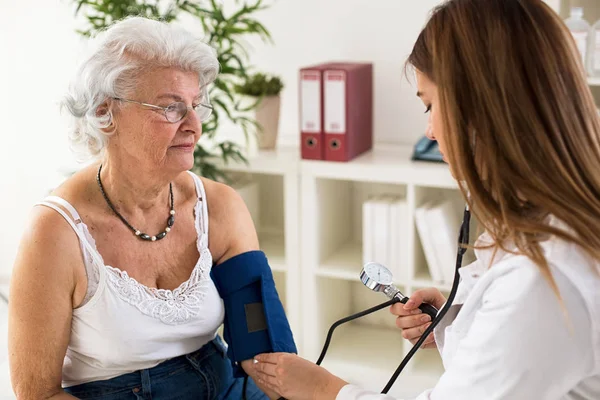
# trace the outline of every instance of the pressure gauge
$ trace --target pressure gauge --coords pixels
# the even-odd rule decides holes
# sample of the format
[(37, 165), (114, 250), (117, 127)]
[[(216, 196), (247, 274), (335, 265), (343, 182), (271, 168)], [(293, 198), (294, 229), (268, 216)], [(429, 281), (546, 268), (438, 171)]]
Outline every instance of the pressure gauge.
[[(360, 274), (360, 278), (364, 285), (370, 289), (377, 292), (383, 292), (389, 299), (398, 298), (401, 303), (406, 303), (409, 299), (400, 290), (393, 285), (393, 275), (386, 267), (381, 264), (374, 262), (369, 262), (364, 265)], [(432, 320), (436, 317), (438, 310), (430, 304), (424, 303), (419, 306), (423, 313), (429, 314)]]
[(393, 275), (386, 267), (381, 264), (374, 262), (370, 262), (365, 264), (362, 271), (360, 276), (363, 283), (370, 289), (375, 291), (380, 292), (384, 291), (386, 287), (392, 285), (393, 279)]

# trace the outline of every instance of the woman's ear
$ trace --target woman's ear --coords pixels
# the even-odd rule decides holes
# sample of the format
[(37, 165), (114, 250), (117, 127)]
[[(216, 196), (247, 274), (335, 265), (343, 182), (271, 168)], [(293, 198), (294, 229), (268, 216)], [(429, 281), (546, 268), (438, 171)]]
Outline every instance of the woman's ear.
[(97, 107), (96, 112), (96, 116), (102, 119), (106, 126), (100, 129), (107, 135), (114, 135), (116, 132), (116, 126), (114, 116), (112, 109), (112, 103), (108, 100)]

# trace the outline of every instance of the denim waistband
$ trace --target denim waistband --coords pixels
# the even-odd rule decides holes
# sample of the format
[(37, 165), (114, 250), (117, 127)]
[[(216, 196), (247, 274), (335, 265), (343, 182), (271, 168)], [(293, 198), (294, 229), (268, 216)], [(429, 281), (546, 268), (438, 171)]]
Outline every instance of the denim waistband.
[(191, 368), (190, 364), (200, 369), (205, 360), (216, 354), (226, 357), (226, 349), (224, 344), (219, 336), (206, 344), (196, 351), (167, 360), (151, 368), (145, 370), (128, 373), (103, 381), (96, 381), (69, 387), (65, 389), (68, 392), (74, 394), (82, 390), (87, 392), (104, 393), (110, 392), (114, 389), (119, 390), (129, 390), (143, 385), (144, 380), (158, 381), (175, 374), (179, 371), (185, 368)]
[[(199, 349), (191, 353), (173, 358), (163, 362), (156, 366), (148, 370), (151, 379), (157, 379), (167, 375), (171, 374), (180, 367), (187, 367), (191, 361), (192, 364), (198, 365), (202, 364), (202, 361), (210, 357), (216, 353), (220, 353), (226, 357), (226, 349), (221, 339), (218, 336)], [(139, 379), (139, 372), (135, 372), (134, 376), (136, 373)]]

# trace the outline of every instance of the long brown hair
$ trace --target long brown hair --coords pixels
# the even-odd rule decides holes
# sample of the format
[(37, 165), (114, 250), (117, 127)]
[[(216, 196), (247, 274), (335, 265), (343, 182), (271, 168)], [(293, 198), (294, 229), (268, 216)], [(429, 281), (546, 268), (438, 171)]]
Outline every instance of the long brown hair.
[[(537, 264), (556, 292), (557, 288), (539, 243), (552, 234), (577, 244), (600, 261), (600, 123), (592, 94), (587, 84), (582, 60), (570, 33), (557, 14), (541, 0), (450, 0), (435, 9), (428, 23), (421, 33), (407, 62), (430, 79), (437, 85), (449, 162), (457, 179), (465, 183), (469, 193), (461, 188), (477, 219), (492, 236), (497, 246), (508, 252), (506, 243), (515, 243), (518, 253), (526, 255)], [(563, 230), (549, 224), (549, 216), (553, 216), (566, 223), (570, 229)]]

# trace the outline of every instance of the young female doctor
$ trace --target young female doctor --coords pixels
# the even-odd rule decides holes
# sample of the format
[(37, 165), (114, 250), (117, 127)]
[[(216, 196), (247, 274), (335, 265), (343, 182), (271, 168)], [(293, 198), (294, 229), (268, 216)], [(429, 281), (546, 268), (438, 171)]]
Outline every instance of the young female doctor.
[[(418, 94), (430, 115), (429, 138), (437, 140), (454, 177), (464, 185), (464, 197), (485, 231), (475, 242), (477, 261), (461, 269), (461, 282), (452, 307), (426, 343), (440, 351), (446, 369), (436, 386), (419, 395), (418, 399), (467, 400), (600, 399), (600, 119), (585, 77), (584, 67), (574, 41), (558, 16), (542, 0), (451, 0), (437, 8), (418, 39), (408, 62), (416, 69)], [(306, 360), (292, 354), (264, 354), (256, 357), (260, 381), (287, 399), (392, 399), (347, 383)], [(423, 300), (441, 308), (446, 299), (435, 288), (415, 292), (406, 306), (399, 303), (391, 308), (404, 337), (416, 341), (430, 321), (414, 311)]]

